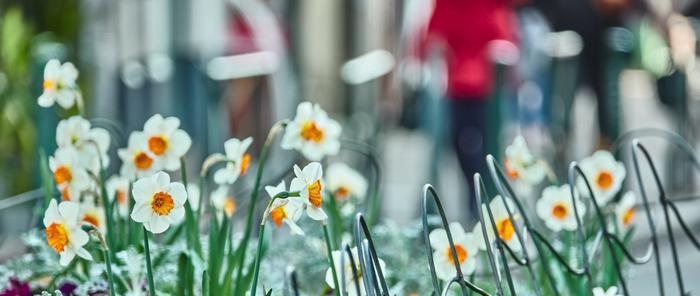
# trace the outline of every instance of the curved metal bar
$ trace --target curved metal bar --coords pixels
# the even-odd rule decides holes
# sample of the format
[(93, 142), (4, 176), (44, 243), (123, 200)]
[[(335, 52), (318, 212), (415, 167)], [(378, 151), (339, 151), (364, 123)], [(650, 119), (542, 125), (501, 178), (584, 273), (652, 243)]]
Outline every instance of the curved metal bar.
[[(664, 187), (662, 183), (657, 169), (647, 149), (636, 138), (631, 145), (631, 150), (637, 178), (644, 201), (648, 203), (648, 199), (641, 175), (641, 171), (639, 167), (639, 160), (638, 151), (641, 151), (647, 164), (648, 164), (654, 178), (654, 181), (659, 192), (659, 199), (661, 203), (667, 231), (669, 238), (678, 287), (681, 295), (687, 295), (680, 267), (680, 262), (678, 256), (678, 252), (673, 231), (668, 208), (668, 201)], [(656, 226), (651, 224), (652, 221), (650, 211), (647, 207), (647, 213), (652, 229), (652, 233), (655, 245), (655, 251), (658, 252), (658, 240), (656, 236)], [(659, 287), (663, 290), (663, 279), (661, 268), (660, 257), (658, 254), (656, 258), (657, 264), (657, 270), (659, 282)], [(662, 295), (665, 293), (661, 289)], [(681, 217), (677, 216), (678, 220)]]
[[(481, 176), (479, 173), (474, 173), (474, 187), (479, 189), (475, 190), (477, 198), (477, 208), (485, 207), (487, 211), (488, 217), (496, 242), (496, 248), (500, 256), (505, 274), (507, 284), (511, 295), (517, 295), (514, 285), (510, 269), (504, 249), (505, 243), (500, 237), (498, 229), (491, 210), (490, 201), (485, 185)], [(480, 209), (479, 213), (484, 239), (487, 246), (487, 250), (491, 242), (487, 232), (485, 230), (482, 211)], [(517, 228), (512, 217), (511, 213), (509, 213), (509, 218), (515, 230)], [(502, 197), (502, 201), (506, 204), (504, 196)], [(481, 197), (485, 194), (486, 200)]]
[(290, 295), (290, 289), (291, 291), (293, 296), (299, 296), (300, 294), (298, 288), (298, 283), (297, 278), (296, 271), (292, 266), (288, 266), (286, 273), (286, 275), (284, 285), (284, 295)]
[(699, 250), (700, 250), (700, 242), (695, 236), (692, 232), (689, 227), (686, 223), (682, 218), (678, 209), (674, 202), (668, 201), (668, 205), (673, 211), (674, 216), (676, 217), (676, 221), (680, 224), (686, 235), (691, 241), (694, 246)]
[[(496, 287), (498, 296), (504, 295), (503, 290), (502, 283), (500, 277), (500, 270), (497, 265), (495, 256), (494, 256), (487, 230), (483, 212), (482, 207), (484, 206), (484, 202), (482, 198), (482, 190), (485, 188), (482, 188), (481, 183), (482, 183), (480, 175), (477, 173), (474, 175), (475, 195), (477, 202), (477, 212), (479, 216), (479, 221), (482, 232), (482, 235), (485, 242), (486, 248), (487, 253), (492, 272), (494, 283)], [(487, 204), (485, 208), (490, 208)], [(504, 262), (506, 267), (508, 262)]]
[[(355, 226), (354, 230), (355, 242), (358, 249), (358, 255), (361, 268), (360, 268), (365, 286), (366, 291), (368, 295), (374, 295), (375, 292), (380, 295), (385, 296), (389, 296), (389, 292), (374, 245), (373, 241), (366, 222), (362, 214), (358, 213), (355, 220)], [(375, 291), (370, 292), (370, 283), (374, 283)], [(375, 272), (377, 276), (372, 276)], [(367, 242), (365, 246), (364, 240)]]
[[(341, 295), (345, 296), (349, 295), (346, 285), (345, 277), (345, 257), (347, 256), (350, 261), (351, 270), (356, 293), (360, 294), (360, 288), (358, 278), (359, 280), (359, 274), (357, 268), (357, 264), (355, 260), (350, 247), (348, 244), (344, 244), (341, 250), (340, 263), (341, 268), (340, 269), (340, 291)], [(344, 252), (347, 254), (346, 255), (341, 254)]]
[(127, 138), (126, 134), (122, 128), (115, 122), (111, 120), (106, 118), (102, 118), (98, 117), (99, 118), (92, 118), (88, 120), (93, 126), (93, 127), (97, 127), (102, 128), (106, 130), (111, 134), (112, 138), (115, 138), (119, 141), (111, 141), (111, 146), (117, 148), (123, 147), (127, 145)]
[[(422, 216), (423, 228), (423, 235), (426, 247), (426, 252), (428, 259), (430, 271), (434, 289), (434, 295), (442, 295), (441, 291), (443, 291), (437, 278), (434, 262), (432, 255), (433, 253), (429, 237), (428, 210), (428, 199), (432, 198), (441, 219), (442, 226), (446, 233), (450, 247), (451, 254), (453, 258), (458, 258), (457, 253), (447, 219), (442, 204), (438, 195), (433, 186), (429, 184), (424, 184), (423, 189)], [(484, 296), (491, 296), (489, 294), (469, 281), (465, 279), (459, 264), (455, 264), (455, 267), (457, 274), (456, 278), (460, 279), (459, 283), (463, 293), (466, 294), (468, 289)], [(491, 273), (495, 273), (494, 268)]]
[(681, 136), (671, 131), (654, 128), (645, 128), (643, 129), (634, 130), (621, 135), (613, 144), (613, 151), (616, 151), (622, 148), (622, 144), (629, 140), (636, 141), (638, 142), (638, 138), (643, 137), (656, 137), (665, 139), (679, 147), (682, 150), (691, 158), (694, 165), (700, 171), (700, 162), (692, 146)]
[(570, 273), (579, 276), (585, 275), (585, 271), (582, 269), (578, 269), (570, 266), (565, 258), (560, 254), (556, 250), (547, 240), (542, 234), (535, 230), (531, 232), (533, 235), (533, 239), (537, 239), (544, 243), (544, 244), (554, 256), (557, 261)]
[[(532, 236), (531, 230), (534, 229), (521, 202), (506, 177), (504, 171), (497, 162), (493, 155), (489, 154), (486, 158), (487, 165), (492, 179), (500, 195), (503, 196), (503, 201), (511, 221), (515, 221), (512, 211), (505, 200), (509, 198), (513, 201), (523, 220), (523, 224), (526, 232)], [(515, 227), (515, 233), (523, 249), (523, 260), (519, 259), (506, 244), (507, 249), (510, 253), (512, 258), (516, 260), (521, 265), (526, 265), (531, 277), (532, 283), (538, 283), (537, 279), (531, 263), (531, 258), (521, 232), (518, 227)], [(558, 291), (549, 267), (543, 263), (543, 267), (549, 283), (553, 291), (555, 291), (555, 295), (560, 295)], [(539, 245), (535, 242), (535, 247), (541, 259), (542, 253)], [(535, 285), (535, 290), (537, 295), (542, 295), (539, 285)]]
[(616, 236), (608, 233), (605, 235), (622, 250), (624, 255), (630, 262), (636, 265), (639, 265), (647, 263), (651, 260), (653, 253), (653, 249), (651, 245), (647, 248), (646, 254), (640, 257), (636, 257), (625, 247), (623, 242)]
[(614, 246), (609, 237), (614, 234), (610, 234), (605, 227), (606, 221), (598, 203), (589, 181), (580, 167), (577, 162), (572, 162), (569, 167), (568, 181), (571, 193), (571, 200), (576, 218), (580, 243), (583, 254), (583, 260), (585, 264), (586, 273), (589, 281), (589, 287), (593, 283), (590, 271), (590, 264), (588, 261), (588, 254), (585, 245), (585, 235), (583, 232), (583, 226), (581, 223), (581, 216), (577, 206), (575, 187), (577, 186), (575, 181), (577, 176), (581, 178), (584, 182), (589, 195), (588, 196), (595, 209), (595, 213), (602, 230), (605, 234), (603, 238), (610, 252), (619, 281), (623, 291), (624, 295), (630, 295), (620, 265), (618, 255), (615, 251)]

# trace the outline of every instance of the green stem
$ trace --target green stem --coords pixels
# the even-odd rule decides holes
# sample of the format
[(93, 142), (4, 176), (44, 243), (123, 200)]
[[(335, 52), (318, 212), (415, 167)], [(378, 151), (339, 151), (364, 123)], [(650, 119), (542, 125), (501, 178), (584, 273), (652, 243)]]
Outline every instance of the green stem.
[[(200, 258), (203, 258), (203, 253), (200, 241), (198, 235), (198, 225), (197, 218), (194, 214), (189, 198), (185, 204), (186, 228), (186, 235), (189, 246), (194, 249), (197, 254)], [(186, 190), (188, 185), (187, 178), (187, 173), (185, 159), (181, 158), (180, 160), (181, 164), (181, 176), (183, 182)]]
[(144, 236), (144, 247), (146, 259), (147, 273), (149, 289), (149, 295), (151, 296), (155, 296), (155, 287), (151, 262), (151, 259), (148, 238), (148, 232), (144, 226), (143, 230)]
[(100, 194), (102, 199), (103, 207), (105, 212), (106, 226), (106, 241), (107, 245), (112, 247), (108, 249), (108, 254), (111, 260), (114, 258), (114, 251), (111, 249), (115, 246), (112, 237), (116, 235), (114, 231), (113, 220), (111, 202), (110, 204), (106, 186), (106, 172), (103, 163), (99, 145), (93, 141), (91, 142), (94, 146), (98, 155), (99, 165), (100, 173), (99, 171)]
[(250, 296), (255, 296), (257, 291), (257, 285), (259, 273), (260, 264), (263, 256), (262, 252), (264, 237), (264, 223), (260, 227), (258, 241), (256, 261), (255, 260), (253, 279), (251, 287)]
[(332, 250), (334, 250), (333, 246), (332, 246), (327, 225), (324, 220), (323, 225), (324, 237), (325, 239), (328, 257), (329, 264), (332, 272), (333, 280), (335, 287), (334, 292), (335, 296), (340, 296), (340, 287), (334, 261), (332, 254)]
[(252, 230), (254, 209), (256, 205), (263, 172), (269, 149), (277, 133), (285, 128), (287, 124), (287, 121), (281, 121), (272, 126), (268, 134), (265, 142), (262, 148), (254, 184), (251, 193), (246, 224), (244, 230), (244, 235), (237, 251), (237, 263), (238, 269), (236, 273), (236, 279), (234, 283), (235, 289), (239, 291), (241, 284), (243, 268), (243, 263), (245, 259), (245, 254)]
[(117, 295), (114, 286), (113, 281), (114, 283), (113, 276), (111, 266), (111, 261), (109, 253), (107, 248), (104, 248), (103, 250), (106, 262), (105, 261), (107, 273), (110, 295)]

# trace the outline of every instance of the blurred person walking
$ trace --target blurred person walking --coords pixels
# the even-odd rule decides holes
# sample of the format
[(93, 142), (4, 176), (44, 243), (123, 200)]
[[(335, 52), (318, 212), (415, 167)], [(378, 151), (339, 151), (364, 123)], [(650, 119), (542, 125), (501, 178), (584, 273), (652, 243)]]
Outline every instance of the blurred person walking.
[(450, 138), (470, 190), (470, 219), (477, 219), (476, 212), (475, 190), (473, 184), (473, 175), (478, 172), (483, 176), (488, 175), (485, 160), (487, 139), (498, 136), (497, 134), (489, 135), (487, 127), (487, 108), (493, 85), (493, 66), (488, 54), (488, 44), (495, 40), (504, 40), (515, 42), (517, 33), (514, 6), (517, 2), (513, 0), (436, 0), (424, 44), (425, 50), (441, 50), (447, 66), (447, 85), (446, 96), (448, 101)]

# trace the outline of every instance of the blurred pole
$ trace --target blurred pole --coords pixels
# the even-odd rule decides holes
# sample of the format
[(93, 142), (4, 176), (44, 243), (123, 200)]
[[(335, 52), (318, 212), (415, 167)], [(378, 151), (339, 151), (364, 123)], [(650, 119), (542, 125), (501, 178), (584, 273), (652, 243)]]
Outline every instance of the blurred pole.
[(605, 113), (597, 115), (604, 117), (604, 121), (608, 123), (608, 127), (601, 127), (601, 133), (610, 137), (611, 141), (619, 137), (620, 133), (620, 82), (620, 75), (629, 63), (630, 53), (634, 46), (634, 36), (629, 30), (621, 27), (614, 27), (606, 30), (607, 60), (606, 58), (604, 77), (602, 77), (605, 96), (604, 100), (598, 100), (602, 104), (606, 104)]

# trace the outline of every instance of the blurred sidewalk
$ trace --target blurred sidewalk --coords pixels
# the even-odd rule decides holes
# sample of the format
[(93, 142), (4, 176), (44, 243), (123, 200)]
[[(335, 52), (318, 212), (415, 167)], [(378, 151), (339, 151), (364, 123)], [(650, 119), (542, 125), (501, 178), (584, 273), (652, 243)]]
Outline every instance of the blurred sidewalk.
[[(382, 154), (384, 163), (383, 206), (383, 217), (404, 224), (419, 217), (422, 195), (422, 186), (429, 180), (430, 138), (420, 132), (401, 129), (394, 129), (383, 134), (384, 144)], [(622, 74), (620, 85), (621, 90), (622, 130), (627, 131), (647, 127), (675, 130), (675, 125), (673, 117), (659, 101), (655, 94), (654, 81), (642, 71), (627, 71)], [(449, 220), (465, 223), (467, 210), (465, 181), (453, 152), (448, 148), (443, 154), (439, 169), (439, 180), (435, 186), (442, 199)], [(575, 101), (574, 112), (573, 141), (569, 142), (570, 159), (579, 159), (591, 154), (594, 150), (597, 137), (595, 123), (596, 103), (590, 91), (578, 91)], [(700, 252), (694, 248), (683, 234), (676, 234), (683, 267), (686, 289), (693, 291), (700, 291), (700, 281), (693, 280), (700, 274)], [(652, 261), (640, 267), (633, 267), (629, 284), (632, 295), (650, 296), (659, 294), (649, 283), (656, 283), (655, 266)], [(666, 290), (669, 295), (677, 295), (676, 281), (670, 256), (671, 250), (663, 234), (660, 242), (666, 278)], [(683, 216), (695, 230), (700, 229), (700, 202), (691, 202), (683, 205)], [(666, 159), (666, 148), (664, 144), (654, 141), (643, 141), (658, 164)], [(647, 225), (640, 225), (634, 249), (637, 254), (642, 254), (645, 250), (649, 235)], [(662, 176), (668, 168), (662, 162), (659, 169)], [(658, 229), (665, 228), (665, 224), (658, 222)], [(633, 176), (628, 166), (628, 178)], [(474, 225), (465, 225), (465, 229), (471, 229)], [(662, 217), (658, 216), (655, 220), (660, 221)], [(640, 214), (638, 221), (642, 220)]]

